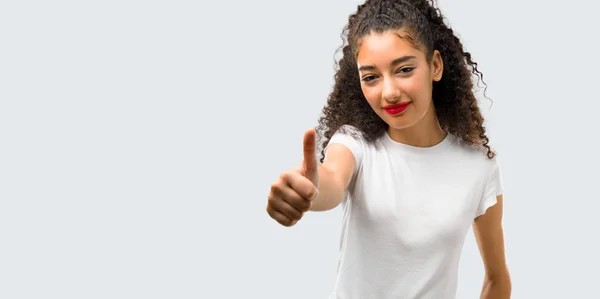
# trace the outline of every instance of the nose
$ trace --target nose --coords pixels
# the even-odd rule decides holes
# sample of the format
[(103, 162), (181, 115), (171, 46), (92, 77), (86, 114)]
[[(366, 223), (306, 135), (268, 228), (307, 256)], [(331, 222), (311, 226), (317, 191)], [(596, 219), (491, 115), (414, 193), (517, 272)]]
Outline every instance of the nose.
[(395, 82), (394, 78), (385, 77), (383, 81), (382, 98), (384, 100), (390, 103), (394, 103), (398, 101), (400, 97), (401, 93), (399, 86), (397, 86), (397, 82)]

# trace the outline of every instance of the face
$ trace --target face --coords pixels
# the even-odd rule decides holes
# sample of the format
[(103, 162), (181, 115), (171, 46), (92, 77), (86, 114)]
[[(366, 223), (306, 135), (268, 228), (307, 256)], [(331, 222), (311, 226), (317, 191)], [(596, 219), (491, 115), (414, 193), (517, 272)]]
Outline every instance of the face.
[(372, 33), (362, 38), (358, 50), (357, 61), (363, 94), (374, 111), (393, 129), (404, 129), (415, 125), (421, 122), (437, 121), (432, 99), (432, 83), (441, 79), (443, 65), (439, 52), (435, 51), (430, 63), (428, 63), (424, 52), (414, 47), (408, 40), (401, 38), (405, 33), (401, 31), (388, 31), (383, 33)]

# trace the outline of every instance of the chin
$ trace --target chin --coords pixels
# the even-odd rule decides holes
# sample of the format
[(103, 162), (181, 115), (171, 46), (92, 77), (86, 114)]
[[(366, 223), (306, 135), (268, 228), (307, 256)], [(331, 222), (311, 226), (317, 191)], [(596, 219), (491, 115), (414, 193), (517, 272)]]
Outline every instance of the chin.
[(387, 115), (381, 119), (388, 125), (390, 129), (400, 130), (412, 127), (413, 126), (418, 122), (418, 119), (416, 119), (409, 117), (405, 117), (404, 115), (400, 115), (395, 117), (391, 117)]
[(392, 122), (388, 122), (388, 125), (390, 129), (399, 130), (401, 130), (409, 128), (415, 125), (413, 124), (415, 123), (404, 123)]
[(429, 110), (423, 111), (419, 111), (415, 110), (411, 111), (409, 107), (409, 109), (398, 115), (394, 116), (388, 114), (384, 112), (380, 116), (388, 125), (390, 129), (401, 130), (409, 128), (414, 126), (418, 123), (426, 120)]

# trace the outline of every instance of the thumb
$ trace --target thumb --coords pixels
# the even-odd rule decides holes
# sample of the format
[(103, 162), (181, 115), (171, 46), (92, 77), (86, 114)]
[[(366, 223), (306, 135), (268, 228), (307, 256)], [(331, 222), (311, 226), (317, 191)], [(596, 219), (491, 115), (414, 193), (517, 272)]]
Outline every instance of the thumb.
[(303, 151), (304, 159), (303, 164), (305, 175), (313, 184), (317, 184), (318, 167), (316, 155), (316, 132), (314, 128), (308, 130), (304, 133), (303, 144)]

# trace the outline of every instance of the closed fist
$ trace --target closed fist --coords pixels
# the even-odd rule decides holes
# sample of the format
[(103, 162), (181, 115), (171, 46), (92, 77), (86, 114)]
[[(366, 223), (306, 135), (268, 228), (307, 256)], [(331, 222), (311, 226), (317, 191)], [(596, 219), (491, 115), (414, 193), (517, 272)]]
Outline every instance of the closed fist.
[(317, 198), (318, 194), (318, 166), (316, 156), (316, 133), (314, 129), (310, 129), (304, 133), (303, 148), (303, 160), (301, 164), (281, 174), (279, 178), (271, 184), (266, 210), (270, 217), (282, 225), (289, 227), (295, 225), (303, 216), (305, 212), (309, 211), (313, 200)]

